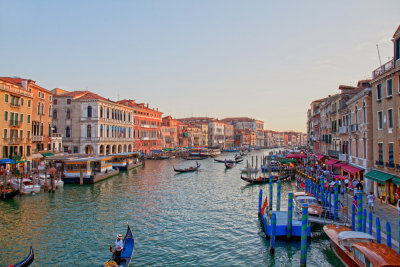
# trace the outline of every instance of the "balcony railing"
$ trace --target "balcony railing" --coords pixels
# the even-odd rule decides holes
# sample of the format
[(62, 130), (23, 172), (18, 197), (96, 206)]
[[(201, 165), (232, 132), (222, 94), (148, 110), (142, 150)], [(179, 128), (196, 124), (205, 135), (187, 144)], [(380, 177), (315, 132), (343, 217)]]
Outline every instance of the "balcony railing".
[(62, 134), (60, 133), (52, 133), (52, 136), (50, 137), (55, 138), (62, 138)]
[(23, 140), (20, 138), (14, 137), (10, 137), (9, 140), (9, 144), (18, 144)]
[(376, 161), (375, 164), (377, 166), (384, 166), (384, 162), (382, 161)]
[(343, 126), (339, 127), (339, 133), (341, 134), (348, 133), (348, 126)]
[(390, 168), (395, 168), (395, 166), (394, 162), (386, 162), (385, 165), (385, 167)]
[(18, 107), (21, 106), (17, 103), (10, 102), (10, 106), (13, 107)]
[(332, 150), (328, 150), (328, 155), (332, 157), (339, 158), (339, 151)]
[(32, 142), (42, 142), (43, 140), (43, 136), (32, 136)]
[(372, 78), (374, 79), (379, 76), (390, 70), (394, 68), (394, 62), (392, 58), (391, 60), (386, 63), (375, 70), (374, 70), (372, 74)]

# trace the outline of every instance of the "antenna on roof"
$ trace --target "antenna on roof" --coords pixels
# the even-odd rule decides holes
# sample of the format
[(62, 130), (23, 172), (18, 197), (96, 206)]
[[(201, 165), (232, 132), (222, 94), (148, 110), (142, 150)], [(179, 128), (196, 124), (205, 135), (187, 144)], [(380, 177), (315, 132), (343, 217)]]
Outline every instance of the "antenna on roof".
[(380, 55), (378, 44), (376, 44), (378, 55), (380, 63), (380, 66), (382, 66)]

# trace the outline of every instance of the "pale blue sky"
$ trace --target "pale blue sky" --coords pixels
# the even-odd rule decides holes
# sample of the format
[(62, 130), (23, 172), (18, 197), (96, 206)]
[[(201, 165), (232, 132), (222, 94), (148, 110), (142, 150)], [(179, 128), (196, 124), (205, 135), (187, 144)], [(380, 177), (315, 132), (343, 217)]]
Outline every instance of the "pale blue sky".
[(99, 1), (8, 1), (0, 0), (0, 76), (17, 76), (36, 80), (38, 84), (50, 90), (57, 87), (69, 90), (89, 90), (114, 100), (128, 98), (147, 103), (174, 117), (205, 116), (220, 118), (232, 116), (246, 116), (264, 120), (266, 129), (306, 131), (306, 112), (310, 101), (336, 92), (339, 84), (353, 85), (360, 79), (371, 77), (371, 71), (379, 66), (376, 44), (380, 47), (382, 63), (393, 55), (393, 46), (390, 40), (400, 23), (400, 1), (345, 0), (335, 1), (224, 1), (220, 0), (200, 1), (183, 0), (179, 1)]

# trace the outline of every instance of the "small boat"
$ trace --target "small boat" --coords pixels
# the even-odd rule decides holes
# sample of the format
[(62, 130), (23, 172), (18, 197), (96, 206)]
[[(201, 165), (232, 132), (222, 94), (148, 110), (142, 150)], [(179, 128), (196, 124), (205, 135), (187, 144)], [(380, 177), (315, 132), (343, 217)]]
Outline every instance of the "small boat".
[(200, 165), (196, 160), (196, 166), (192, 167), (194, 166), (184, 169), (177, 169), (174, 167), (173, 166), (174, 170), (174, 171), (182, 173), (187, 172), (193, 172), (198, 170), (200, 166)]
[(295, 193), (294, 194), (294, 199), (295, 207), (297, 212), (301, 212), (302, 208), (302, 204), (308, 204), (308, 214), (311, 216), (321, 216), (323, 212), (323, 210), (322, 206), (318, 203), (318, 201), (312, 194), (304, 192), (297, 192)]
[(130, 263), (133, 254), (134, 248), (134, 240), (133, 235), (130, 229), (129, 224), (127, 227), (127, 232), (125, 238), (124, 236), (123, 245), (123, 249), (121, 253), (120, 262), (119, 266), (118, 264), (117, 266), (114, 260), (115, 258), (114, 252), (110, 260), (106, 262), (103, 266), (111, 266), (128, 267)]
[(345, 266), (375, 266), (373, 267), (382, 266), (400, 266), (400, 255), (391, 248), (384, 244), (379, 244), (373, 236), (363, 232), (353, 231), (348, 227), (332, 225), (325, 225), (323, 229), (330, 239), (331, 247), (336, 255)]
[[(241, 179), (245, 181), (253, 184), (268, 183), (269, 183), (269, 177), (263, 177), (261, 176), (257, 178), (251, 178), (245, 177), (242, 175), (241, 174)], [(283, 181), (285, 181), (290, 178), (290, 176), (286, 176), (282, 177), (274, 176), (273, 178), (273, 182), (277, 182), (278, 180)]]
[(197, 156), (189, 156), (184, 159), (189, 160), (202, 160), (206, 158), (207, 157)]
[(34, 260), (34, 253), (32, 247), (30, 247), (30, 251), (28, 256), (23, 260), (15, 264), (10, 265), (8, 266), (17, 267), (25, 267), (31, 265)]
[(215, 162), (223, 163), (227, 162), (225, 163), (239, 163), (243, 161), (243, 159), (234, 160), (228, 159), (220, 160), (222, 159), (214, 159)]
[[(43, 187), (50, 183), (51, 181), (50, 177), (48, 176), (46, 181), (45, 174), (39, 174), (39, 184)], [(63, 188), (64, 182), (60, 179), (58, 179), (54, 178), (55, 185), (56, 189), (58, 189)]]
[(20, 186), (21, 182), (21, 179), (14, 178), (11, 183), (11, 187), (12, 186), (14, 190), (20, 190), (20, 193), (25, 195), (27, 194), (40, 193), (41, 189), (40, 185), (36, 184), (33, 183), (32, 180), (25, 178), (23, 178), (22, 182), (22, 186)]
[(234, 163), (229, 163), (225, 162), (225, 165), (226, 169), (230, 169), (234, 167)]
[(19, 190), (7, 189), (3, 190), (0, 190), (0, 200), (9, 200), (13, 198), (17, 195), (19, 194)]

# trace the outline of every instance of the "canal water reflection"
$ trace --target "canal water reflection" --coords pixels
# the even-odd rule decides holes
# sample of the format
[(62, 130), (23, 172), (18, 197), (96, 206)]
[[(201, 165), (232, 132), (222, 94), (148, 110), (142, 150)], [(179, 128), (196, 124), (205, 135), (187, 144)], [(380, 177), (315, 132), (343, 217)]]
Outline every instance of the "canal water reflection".
[[(173, 265), (218, 266), (299, 266), (300, 258), (300, 242), (289, 244), (278, 241), (273, 257), (269, 253), (269, 240), (266, 240), (257, 218), (258, 194), (261, 187), (266, 193), (268, 185), (248, 185), (240, 179), (240, 169), (246, 164), (240, 164), (226, 171), (224, 164), (214, 163), (213, 159), (207, 159), (199, 162), (202, 166), (198, 172), (178, 174), (174, 172), (172, 166), (181, 167), (193, 166), (195, 162), (173, 159), (161, 161), (146, 161), (146, 167), (127, 172), (94, 185), (74, 186), (67, 186), (53, 194), (19, 197), (9, 202), (0, 202), (0, 265), (4, 266), (18, 261), (27, 256), (30, 244), (35, 248), (35, 260), (33, 266), (99, 266), (110, 257), (109, 246), (114, 244), (115, 238), (118, 233), (124, 234), (129, 223), (135, 238), (135, 249), (132, 262), (133, 266), (169, 266)], [(329, 242), (324, 236), (316, 232), (308, 249), (308, 266), (341, 266), (329, 247)], [(287, 192), (294, 191), (294, 184), (284, 183), (282, 187), (282, 209), (287, 209)], [(251, 155), (261, 155), (267, 151), (257, 151), (248, 155), (247, 159), (251, 159)], [(232, 157), (234, 154), (224, 154), (220, 157)]]

